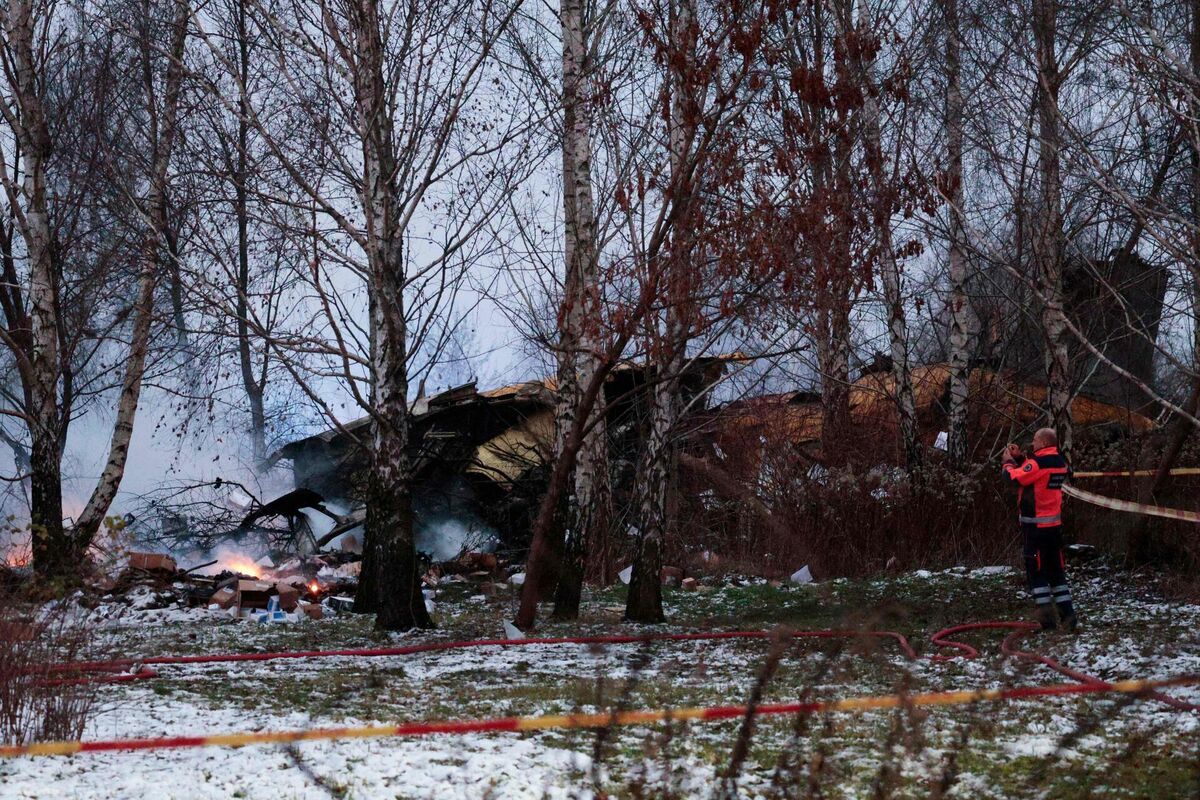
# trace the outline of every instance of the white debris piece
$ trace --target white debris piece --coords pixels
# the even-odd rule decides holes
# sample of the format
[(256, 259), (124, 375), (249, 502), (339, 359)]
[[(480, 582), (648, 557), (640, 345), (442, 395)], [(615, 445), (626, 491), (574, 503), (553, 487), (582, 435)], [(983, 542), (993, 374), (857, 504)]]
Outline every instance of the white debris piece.
[(519, 640), (525, 638), (525, 634), (511, 622), (506, 619), (503, 623), (503, 627), (506, 638), (510, 640)]
[(227, 504), (236, 510), (243, 511), (248, 511), (254, 503), (253, 499), (240, 490), (235, 490), (227, 496), (226, 500)]
[(524, 572), (513, 574), (509, 579), (510, 583), (515, 586), (522, 586), (525, 581), (526, 576)]
[(945, 431), (939, 431), (934, 442), (934, 448), (944, 451), (948, 450), (948, 433)]
[(630, 566), (619, 572), (618, 576), (622, 583), (628, 585), (631, 581), (633, 568), (631, 564)]
[(254, 563), (259, 566), (267, 568), (274, 568), (275, 565), (272, 559), (267, 555), (265, 555)]
[(259, 611), (253, 612), (253, 619), (259, 622), (270, 623), (290, 622), (295, 621), (295, 617), (284, 612), (280, 607), (278, 596), (272, 596), (268, 601), (268, 605), (265, 611)]
[(436, 604), (431, 600), (425, 598), (425, 605), (427, 612), (431, 614), (435, 612), (436, 608)]
[(790, 576), (791, 582), (799, 584), (806, 584), (814, 582), (809, 566), (805, 565)]

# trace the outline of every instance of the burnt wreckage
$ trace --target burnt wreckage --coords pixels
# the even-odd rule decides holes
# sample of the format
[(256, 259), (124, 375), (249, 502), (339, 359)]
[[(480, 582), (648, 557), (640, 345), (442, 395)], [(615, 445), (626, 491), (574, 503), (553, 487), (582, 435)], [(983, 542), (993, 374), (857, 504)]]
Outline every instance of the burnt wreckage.
[[(474, 382), (414, 401), (411, 408), (409, 453), (414, 479), (413, 491), (417, 547), (437, 561), (452, 559), (458, 551), (494, 548), (515, 555), (527, 549), (533, 520), (547, 480), (554, 435), (555, 381), (546, 378), (479, 392)], [(366, 474), (368, 453), (357, 441), (369, 434), (370, 418), (366, 417), (283, 446), (272, 459), (291, 461), (296, 489), (261, 508), (245, 524), (254, 524), (269, 514), (284, 519), (295, 533), (298, 550), (317, 550), (360, 525), (364, 517), (361, 488)], [(654, 376), (654, 368), (623, 362), (611, 372), (605, 385), (611, 475), (617, 508), (629, 506), (618, 501), (632, 490), (633, 476), (650, 398), (647, 389)], [(708, 391), (741, 354), (693, 359), (681, 380), (685, 399), (694, 408), (705, 408)], [(299, 512), (310, 507), (336, 519), (333, 529), (319, 533), (309, 529), (310, 517)]]
[[(549, 378), (480, 391), (473, 382), (413, 401), (408, 455), (412, 461), (416, 547), (434, 561), (450, 561), (465, 552), (494, 549), (511, 559), (523, 557), (547, 479), (554, 435), (555, 382)], [(800, 392), (744, 398), (713, 407), (709, 393), (733, 363), (746, 357), (735, 354), (692, 359), (680, 381), (688, 414), (680, 437), (690, 457), (681, 466), (722, 495), (734, 485), (754, 486), (763, 467), (759, 455), (768, 442), (780, 438), (816, 464), (824, 460), (820, 451), (821, 406), (815, 394)], [(291, 461), (296, 488), (255, 511), (243, 522), (242, 531), (254, 528), (264, 519), (284, 520), (295, 551), (312, 553), (361, 526), (365, 513), (361, 497), (369, 453), (360, 442), (369, 435), (369, 417), (284, 445), (272, 459)], [(610, 373), (605, 388), (610, 483), (613, 493), (613, 530), (622, 530), (635, 521), (619, 518), (636, 506), (635, 469), (644, 438), (655, 369), (623, 362)], [(1039, 381), (1025, 379), (1019, 370), (997, 368), (977, 359), (970, 370), (970, 425), (989, 441), (1039, 424), (1047, 390)], [(864, 443), (864, 463), (896, 463), (897, 453), (883, 443), (896, 441), (897, 423), (889, 371), (867, 367), (850, 388), (851, 418)], [(1155, 423), (1126, 403), (1103, 401), (1107, 394), (1089, 385), (1071, 403), (1077, 427), (1119, 436), (1154, 429)], [(913, 380), (925, 446), (936, 449), (938, 432), (946, 427), (949, 373), (945, 363), (915, 367)], [(1128, 348), (1113, 347), (1113, 360), (1130, 372), (1147, 367)], [(314, 520), (329, 519), (329, 530), (313, 531)]]

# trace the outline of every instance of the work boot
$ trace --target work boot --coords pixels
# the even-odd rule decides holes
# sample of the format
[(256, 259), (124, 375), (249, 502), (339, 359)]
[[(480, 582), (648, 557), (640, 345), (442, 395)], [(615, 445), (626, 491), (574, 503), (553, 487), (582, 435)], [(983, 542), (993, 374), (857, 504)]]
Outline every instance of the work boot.
[(1042, 605), (1037, 608), (1035, 616), (1043, 631), (1054, 630), (1056, 627), (1056, 617), (1053, 609), (1048, 605)]
[(1076, 614), (1072, 613), (1063, 616), (1060, 622), (1060, 627), (1067, 632), (1073, 634), (1078, 633), (1079, 624)]

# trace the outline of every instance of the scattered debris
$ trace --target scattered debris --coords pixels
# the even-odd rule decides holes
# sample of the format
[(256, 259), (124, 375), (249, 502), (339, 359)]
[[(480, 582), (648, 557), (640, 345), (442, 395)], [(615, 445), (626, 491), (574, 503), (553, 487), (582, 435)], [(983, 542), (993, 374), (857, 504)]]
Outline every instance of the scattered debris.
[(805, 565), (790, 576), (791, 582), (799, 584), (806, 584), (814, 582), (809, 566)]
[(288, 622), (293, 619), (285, 612), (281, 608), (278, 596), (269, 598), (265, 611), (255, 613), (253, 616), (254, 621), (271, 623)]
[(239, 580), (236, 585), (237, 599), (236, 603), (239, 614), (248, 609), (264, 609), (268, 607), (274, 586), (267, 582), (252, 580)]
[(129, 554), (129, 569), (160, 574), (168, 574), (172, 575), (177, 572), (177, 565), (174, 558), (165, 554), (134, 552)]
[(210, 598), (210, 608), (229, 609), (236, 603), (238, 595), (237, 591), (231, 587), (225, 587), (213, 593)]
[[(89, 579), (79, 604), (89, 609), (102, 609), (104, 619), (137, 618), (143, 613), (162, 610), (183, 619), (191, 613), (217, 624), (234, 620), (256, 619), (271, 621), (319, 620), (351, 612), (362, 569), (362, 553), (356, 537), (346, 535), (337, 549), (318, 553), (242, 552), (222, 546), (214, 554), (201, 554), (200, 563), (182, 570), (173, 556), (164, 553), (132, 552), (123, 571), (117, 576), (94, 574)], [(426, 608), (432, 614), (436, 609), (436, 590), (445, 580), (477, 586), (480, 601), (505, 594), (511, 587), (523, 584), (523, 573), (503, 580), (510, 567), (494, 553), (463, 551), (449, 561), (432, 564), (423, 577)]]
[(303, 602), (298, 603), (298, 612), (308, 619), (313, 620), (320, 620), (324, 618), (324, 609), (322, 605), (317, 603)]
[(670, 566), (665, 566), (661, 568), (660, 579), (662, 584), (666, 586), (679, 586), (684, 579), (684, 570), (678, 567)]
[(325, 604), (332, 612), (340, 614), (343, 613), (351, 613), (353, 608), (354, 601), (352, 597), (338, 596), (331, 596), (326, 599)]

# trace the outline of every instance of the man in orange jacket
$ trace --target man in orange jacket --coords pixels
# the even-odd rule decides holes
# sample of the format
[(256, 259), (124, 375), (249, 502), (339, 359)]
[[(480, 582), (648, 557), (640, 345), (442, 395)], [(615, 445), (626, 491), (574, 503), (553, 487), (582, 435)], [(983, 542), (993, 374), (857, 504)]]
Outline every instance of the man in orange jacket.
[(1005, 478), (1018, 486), (1019, 521), (1023, 536), (1023, 553), (1030, 590), (1037, 605), (1037, 618), (1044, 630), (1056, 628), (1055, 606), (1061, 626), (1074, 632), (1078, 623), (1065, 573), (1061, 519), (1062, 487), (1072, 474), (1070, 466), (1058, 450), (1057, 434), (1053, 428), (1042, 428), (1035, 433), (1033, 440), (1034, 454), (1028, 458), (1015, 443), (1008, 446), (1002, 460)]

